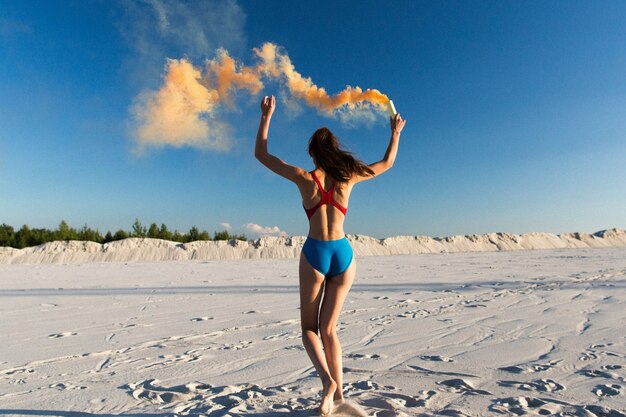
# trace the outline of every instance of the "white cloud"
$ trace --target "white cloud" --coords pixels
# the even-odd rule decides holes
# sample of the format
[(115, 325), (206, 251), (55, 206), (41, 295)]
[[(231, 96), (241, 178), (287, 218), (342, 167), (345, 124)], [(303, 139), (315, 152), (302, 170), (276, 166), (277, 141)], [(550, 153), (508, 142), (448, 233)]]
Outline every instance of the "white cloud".
[(232, 227), (230, 223), (226, 222), (223, 222), (219, 224), (224, 228), (224, 229), (228, 231), (232, 229)]
[(286, 232), (281, 230), (278, 226), (263, 226), (253, 223), (249, 223), (244, 225), (249, 232), (256, 235), (261, 236), (287, 236)]

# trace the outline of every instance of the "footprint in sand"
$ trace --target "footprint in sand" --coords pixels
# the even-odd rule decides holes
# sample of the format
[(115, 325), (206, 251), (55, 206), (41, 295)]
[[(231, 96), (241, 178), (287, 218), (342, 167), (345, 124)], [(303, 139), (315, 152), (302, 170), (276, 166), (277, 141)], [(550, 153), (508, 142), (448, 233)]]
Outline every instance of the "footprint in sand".
[(19, 367), (20, 368), (16, 368), (5, 370), (0, 371), (0, 376), (1, 374), (8, 375), (18, 374), (29, 373), (36, 373), (36, 371), (35, 370), (31, 368)]
[(430, 361), (452, 362), (454, 362), (454, 360), (450, 358), (438, 356), (439, 355), (422, 355), (418, 357), (423, 360)]
[(282, 341), (283, 340), (298, 339), (301, 337), (299, 332), (291, 331), (293, 332), (285, 332), (277, 334), (265, 336), (262, 340), (278, 340)]
[(600, 397), (611, 396), (618, 396), (621, 392), (621, 386), (617, 384), (600, 384), (595, 387), (592, 392)]
[(594, 415), (600, 417), (626, 417), (626, 414), (619, 411), (613, 409), (609, 409), (598, 405), (588, 405), (581, 407), (581, 408), (590, 412)]
[(277, 392), (262, 388), (254, 384), (247, 384), (215, 387), (211, 385), (198, 382), (193, 382), (188, 384), (168, 387), (161, 385), (160, 380), (152, 379), (124, 385), (119, 387), (127, 391), (133, 398), (166, 407), (176, 414), (194, 415), (199, 414), (211, 415), (215, 413), (222, 415), (227, 415), (232, 412), (236, 413), (243, 412), (251, 404), (262, 402), (265, 398), (275, 396)]
[(489, 409), (490, 410), (509, 415), (524, 415), (529, 414), (528, 411), (532, 409), (532, 414), (547, 415), (553, 414), (553, 411), (544, 407), (548, 405), (548, 403), (538, 398), (526, 397), (515, 397), (517, 398), (509, 397), (511, 398), (495, 399)]
[(393, 402), (401, 405), (401, 406), (410, 408), (417, 407), (422, 407), (426, 406), (426, 402), (437, 393), (434, 391), (422, 391), (420, 397), (412, 397), (407, 395), (394, 393), (381, 393), (381, 396), (389, 399)]
[(427, 310), (423, 309), (417, 309), (413, 310), (409, 310), (397, 315), (397, 317), (406, 318), (418, 318), (425, 317), (431, 315), (431, 314), (432, 313)]
[(461, 411), (454, 409), (447, 409), (445, 410), (441, 410), (436, 414), (439, 415), (443, 416), (462, 417), (471, 417), (470, 415), (466, 414)]
[(50, 334), (49, 333), (48, 338), (60, 338), (65, 337), (78, 335), (74, 332), (63, 332), (61, 333), (56, 333)]
[(592, 360), (597, 359), (597, 355), (595, 353), (591, 352), (583, 352), (579, 358), (579, 360), (584, 361), (588, 361)]
[(49, 385), (49, 388), (55, 388), (59, 390), (80, 390), (87, 389), (87, 387), (85, 386), (75, 386), (71, 384), (59, 383), (56, 383)]
[[(358, 396), (360, 404), (367, 407), (369, 412), (364, 414), (350, 414), (347, 410), (342, 414), (343, 409), (337, 406), (333, 412), (333, 415), (342, 416), (369, 416), (371, 415), (383, 417), (399, 416), (416, 415), (415, 410), (404, 410), (408, 408), (427, 407), (430, 398), (437, 394), (435, 391), (421, 391), (417, 396), (413, 396), (397, 393), (385, 392), (370, 392), (353, 393), (354, 397)], [(408, 411), (408, 414), (402, 411)]]
[(305, 350), (304, 346), (300, 345), (291, 345), (283, 348), (283, 349), (288, 350), (298, 350), (303, 351)]
[(534, 390), (541, 392), (556, 392), (565, 389), (564, 386), (550, 379), (541, 379), (530, 382), (508, 381), (498, 381), (498, 385), (506, 387), (516, 387), (521, 390), (528, 391)]
[(215, 318), (213, 317), (209, 317), (206, 316), (202, 317), (198, 317), (190, 319), (190, 321), (195, 322), (205, 321), (212, 320)]
[(198, 361), (202, 359), (202, 355), (195, 353), (198, 351), (194, 349), (179, 355), (168, 355), (170, 354), (159, 355), (156, 362), (151, 363), (137, 367), (136, 369), (141, 370), (149, 369), (154, 368), (164, 368), (181, 362), (186, 363)]
[(377, 383), (367, 380), (362, 380), (364, 381), (359, 381), (347, 384), (346, 383), (345, 392), (358, 391), (363, 391), (378, 390), (384, 388)]
[(577, 374), (592, 378), (597, 378), (616, 379), (619, 377), (615, 374), (599, 370), (580, 370), (576, 372)]
[(382, 316), (372, 317), (368, 320), (375, 322), (377, 322), (376, 325), (387, 325), (393, 323), (393, 319), (389, 319), (393, 316), (389, 315), (384, 315)]
[(352, 353), (347, 355), (348, 358), (359, 360), (360, 359), (380, 359), (381, 357), (380, 355), (376, 354), (364, 354)]
[(599, 405), (578, 405), (548, 398), (516, 397), (493, 399), (489, 410), (510, 416), (513, 415), (544, 415), (567, 416), (584, 416), (607, 417), (626, 417), (626, 415), (616, 410), (603, 407)]
[(555, 360), (545, 364), (536, 364), (528, 365), (524, 367), (520, 366), (512, 366), (497, 368), (500, 370), (508, 372), (517, 374), (526, 373), (534, 373), (546, 371), (555, 367), (562, 361), (560, 360)]
[(436, 382), (436, 384), (442, 386), (442, 390), (458, 393), (463, 393), (485, 395), (493, 395), (489, 392), (484, 390), (475, 389), (470, 382), (460, 378), (453, 379)]
[(219, 350), (240, 350), (249, 347), (255, 342), (249, 341), (241, 341), (240, 343), (232, 344), (226, 344), (220, 347)]

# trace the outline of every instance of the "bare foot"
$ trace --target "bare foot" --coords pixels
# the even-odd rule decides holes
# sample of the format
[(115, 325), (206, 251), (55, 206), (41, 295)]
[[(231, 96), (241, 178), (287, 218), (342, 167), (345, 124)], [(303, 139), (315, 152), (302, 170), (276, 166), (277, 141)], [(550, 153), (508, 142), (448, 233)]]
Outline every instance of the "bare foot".
[(325, 383), (323, 383), (324, 386), (322, 400), (319, 409), (320, 416), (324, 417), (329, 416), (332, 411), (333, 405), (333, 395), (337, 389), (337, 385), (335, 381), (330, 379)]

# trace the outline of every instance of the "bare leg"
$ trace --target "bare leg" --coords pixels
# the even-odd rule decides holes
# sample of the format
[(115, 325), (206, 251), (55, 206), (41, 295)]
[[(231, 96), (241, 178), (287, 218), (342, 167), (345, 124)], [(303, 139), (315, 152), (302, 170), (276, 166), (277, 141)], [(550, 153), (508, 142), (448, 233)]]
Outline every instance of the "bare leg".
[(322, 415), (329, 414), (332, 410), (332, 397), (337, 387), (336, 383), (331, 376), (318, 334), (319, 326), (319, 309), (325, 277), (311, 266), (303, 255), (301, 255), (300, 262), (300, 298), (302, 335), (303, 343), (309, 357), (322, 381), (323, 389), (322, 401), (319, 410)]
[(356, 272), (356, 264), (353, 258), (352, 263), (344, 273), (327, 279), (324, 297), (321, 308), (320, 315), (320, 324), (321, 336), (327, 363), (332, 378), (337, 384), (337, 389), (333, 397), (335, 402), (339, 402), (343, 401), (343, 397), (342, 386), (343, 382), (342, 369), (342, 350), (340, 342), (336, 332), (336, 325), (343, 305), (354, 280)]

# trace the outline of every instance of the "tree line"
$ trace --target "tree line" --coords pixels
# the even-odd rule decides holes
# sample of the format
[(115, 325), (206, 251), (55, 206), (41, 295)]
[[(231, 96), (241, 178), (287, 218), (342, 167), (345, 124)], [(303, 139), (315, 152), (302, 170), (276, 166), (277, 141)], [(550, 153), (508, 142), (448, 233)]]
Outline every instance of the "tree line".
[(55, 230), (43, 228), (31, 228), (27, 225), (23, 225), (17, 232), (12, 226), (5, 224), (0, 225), (0, 247), (6, 246), (20, 249), (54, 241), (67, 241), (71, 240), (90, 241), (101, 243), (106, 243), (133, 237), (143, 238), (144, 237), (161, 239), (183, 243), (202, 240), (239, 240), (246, 241), (247, 237), (243, 234), (239, 235), (231, 235), (228, 231), (214, 232), (213, 237), (205, 230), (200, 231), (195, 225), (188, 232), (182, 233), (176, 230), (172, 232), (164, 223), (160, 227), (154, 222), (148, 227), (144, 226), (138, 218), (132, 225), (132, 231), (118, 230), (113, 233), (109, 231), (103, 236), (98, 229), (92, 229), (86, 225), (79, 229), (71, 227), (63, 220)]

